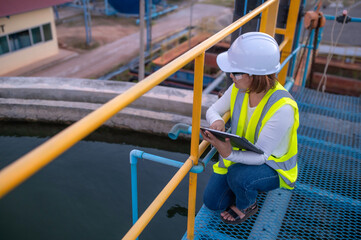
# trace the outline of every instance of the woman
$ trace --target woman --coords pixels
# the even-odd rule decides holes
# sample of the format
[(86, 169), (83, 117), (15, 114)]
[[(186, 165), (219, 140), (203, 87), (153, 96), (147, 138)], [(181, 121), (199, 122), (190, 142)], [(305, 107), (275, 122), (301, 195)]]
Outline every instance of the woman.
[(217, 63), (222, 71), (230, 73), (233, 83), (221, 98), (208, 109), (206, 117), (211, 129), (225, 131), (225, 124), (221, 117), (226, 111), (231, 111), (231, 133), (247, 138), (265, 153), (261, 154), (232, 147), (228, 138), (224, 142), (218, 139), (208, 131), (201, 132), (203, 138), (212, 144), (218, 151), (221, 159), (213, 166), (214, 172), (211, 177), (204, 193), (204, 203), (209, 209), (222, 211), (220, 216), (222, 221), (229, 224), (239, 224), (258, 211), (256, 200), (258, 192), (267, 192), (281, 187), (293, 190), (297, 175), (297, 129), (299, 124), (298, 115), (298, 106), (291, 96), (277, 81), (275, 73), (280, 69), (278, 44), (272, 37), (266, 34), (257, 32), (250, 32), (242, 35), (235, 40), (228, 51), (217, 56)]

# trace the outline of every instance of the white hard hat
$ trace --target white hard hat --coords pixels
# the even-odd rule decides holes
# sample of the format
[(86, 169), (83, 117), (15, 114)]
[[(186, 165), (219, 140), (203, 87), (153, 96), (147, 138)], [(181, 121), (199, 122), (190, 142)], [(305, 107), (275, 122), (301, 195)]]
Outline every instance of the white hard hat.
[(274, 38), (267, 34), (259, 32), (249, 32), (238, 37), (233, 43), (227, 52), (222, 53), (217, 56), (217, 63), (221, 70), (225, 72), (240, 72), (247, 73), (251, 75), (267, 75), (278, 72), (280, 68), (280, 54), (278, 45)]

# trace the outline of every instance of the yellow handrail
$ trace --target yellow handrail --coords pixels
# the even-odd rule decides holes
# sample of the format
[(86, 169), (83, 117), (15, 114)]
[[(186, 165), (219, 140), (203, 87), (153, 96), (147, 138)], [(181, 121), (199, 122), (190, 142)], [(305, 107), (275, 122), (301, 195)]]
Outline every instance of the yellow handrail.
[[(198, 147), (202, 92), (204, 59), (205, 51), (258, 15), (262, 13), (261, 25), (260, 30), (273, 36), (277, 32), (285, 35), (285, 41), (280, 45), (288, 51), (293, 41), (293, 35), (295, 28), (295, 17), (291, 17), (292, 21), (287, 21), (287, 29), (276, 29), (276, 21), (279, 0), (268, 0), (268, 1), (198, 45), (162, 68), (120, 95), (116, 97), (82, 119), (67, 128), (37, 148), (22, 157), (15, 162), (3, 169), (0, 173), (0, 198), (17, 186), (76, 143), (95, 130), (119, 111), (126, 107), (141, 96), (191, 61), (195, 59), (195, 70), (194, 91), (192, 125), (193, 127), (191, 145), (191, 155), (184, 164), (138, 220), (124, 237), (123, 239), (135, 239), (142, 231), (170, 195), (194, 165), (198, 163), (199, 157), (204, 151), (208, 145), (204, 140)], [(194, 235), (194, 227), (195, 205), (197, 181), (197, 175), (190, 172), (189, 198), (187, 232), (188, 239), (193, 239)], [(300, 0), (291, 0), (291, 7), (299, 6)], [(229, 119), (229, 113), (224, 118)], [(290, 10), (289, 14), (295, 12)]]
[[(194, 82), (194, 86), (193, 95), (194, 93), (193, 101), (192, 124), (191, 149), (191, 154), (190, 159), (192, 159), (194, 165), (198, 165), (199, 153), (198, 154), (199, 144), (199, 133), (201, 114), (202, 91), (203, 87), (204, 58), (205, 52), (202, 53), (202, 54), (196, 57), (195, 62)], [(188, 239), (193, 239), (194, 226), (195, 214), (196, 194), (197, 182), (197, 173), (189, 173), (189, 188), (188, 211), (187, 225), (188, 233)]]
[(24, 181), (72, 146), (95, 130), (111, 117), (134, 101), (191, 61), (234, 31), (259, 14), (278, 0), (269, 0), (251, 12), (230, 25), (200, 44), (174, 60), (120, 95), (119, 95), (85, 117), (67, 128), (38, 147), (3, 169), (0, 173), (0, 198)]

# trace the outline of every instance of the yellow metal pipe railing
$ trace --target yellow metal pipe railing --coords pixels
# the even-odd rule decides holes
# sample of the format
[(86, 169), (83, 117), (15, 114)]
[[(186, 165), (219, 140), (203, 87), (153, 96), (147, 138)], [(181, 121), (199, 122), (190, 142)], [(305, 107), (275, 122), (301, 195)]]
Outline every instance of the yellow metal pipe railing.
[[(194, 78), (193, 102), (192, 123), (191, 150), (191, 154), (190, 158), (192, 159), (194, 165), (198, 165), (198, 161), (199, 139), (199, 134), (201, 115), (202, 92), (203, 86), (203, 82), (204, 62), (205, 52), (204, 52), (195, 59)], [(189, 188), (188, 211), (187, 225), (188, 233), (188, 239), (193, 239), (195, 214), (196, 193), (197, 183), (197, 173), (189, 173)]]
[(146, 78), (122, 94), (109, 101), (101, 107), (53, 137), (43, 144), (3, 169), (0, 173), (0, 198), (31, 176), (58, 156), (95, 130), (111, 117), (168, 77), (221, 40), (259, 14), (267, 8), (277, 0), (269, 0), (254, 10), (195, 47)]
[(277, 20), (278, 10), (279, 0), (276, 1), (263, 11), (261, 19), (259, 31), (262, 32), (266, 33), (274, 37), (275, 33), (276, 24)]
[[(290, 3), (288, 14), (284, 36), (286, 40), (287, 38), (287, 42), (282, 48), (281, 58), (280, 61), (282, 62), (291, 54), (292, 50), (293, 43), (297, 22), (301, 0), (291, 0)], [(283, 68), (278, 75), (279, 82), (283, 85), (285, 84), (289, 64), (287, 63)]]
[[(273, 11), (278, 10), (278, 0), (269, 0), (260, 6), (200, 44), (176, 59), (131, 88), (122, 94), (116, 97), (101, 107), (69, 127), (49, 140), (45, 143), (16, 161), (16, 162), (3, 169), (0, 173), (0, 197), (3, 196), (55, 158), (92, 132), (111, 117), (178, 70), (194, 59), (196, 60), (194, 88), (193, 111), (192, 124), (193, 126), (191, 148), (191, 155), (184, 164), (134, 225), (124, 237), (123, 239), (134, 239), (138, 236), (174, 190), (194, 165), (198, 163), (199, 156), (203, 153), (209, 144), (204, 141), (198, 146), (199, 140), (199, 134), (202, 88), (204, 57), (205, 51), (223, 39), (253, 18), (264, 11), (268, 11), (263, 18), (262, 29), (273, 36), (275, 32), (280, 33), (286, 33), (285, 40), (281, 45), (282, 49), (287, 46), (288, 48), (293, 39), (289, 37), (294, 29), (293, 23), (284, 31), (280, 29), (275, 29), (276, 15)], [(188, 224), (188, 238), (193, 240), (194, 234), (195, 196), (197, 184), (197, 174), (190, 173), (189, 201)], [(293, 8), (300, 0), (291, 0)], [(224, 118), (229, 119), (229, 113)]]
[(288, 38), (285, 38), (281, 43), (279, 46), (279, 50), (282, 51), (284, 47), (288, 44), (289, 40)]
[(286, 29), (276, 28), (275, 31), (276, 35), (277, 34), (285, 35), (286, 33)]

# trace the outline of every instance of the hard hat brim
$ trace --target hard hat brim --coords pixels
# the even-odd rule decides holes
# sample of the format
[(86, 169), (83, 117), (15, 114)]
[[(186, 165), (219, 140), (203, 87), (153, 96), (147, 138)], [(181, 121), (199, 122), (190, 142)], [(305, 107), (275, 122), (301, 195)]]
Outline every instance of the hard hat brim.
[(233, 67), (229, 61), (228, 52), (224, 52), (220, 54), (219, 54), (216, 59), (217, 64), (222, 71), (225, 72), (229, 72), (227, 73), (234, 72), (242, 72), (241, 70), (237, 68), (237, 69)]
[(236, 72), (241, 72), (250, 74), (255, 75), (267, 75), (271, 74), (276, 73), (280, 70), (280, 63), (279, 63), (272, 69), (268, 71), (253, 70), (251, 71), (248, 69), (239, 68), (232, 65), (229, 59), (228, 52), (224, 52), (220, 54), (219, 54), (216, 59), (217, 64), (222, 71), (225, 72), (229, 73)]

